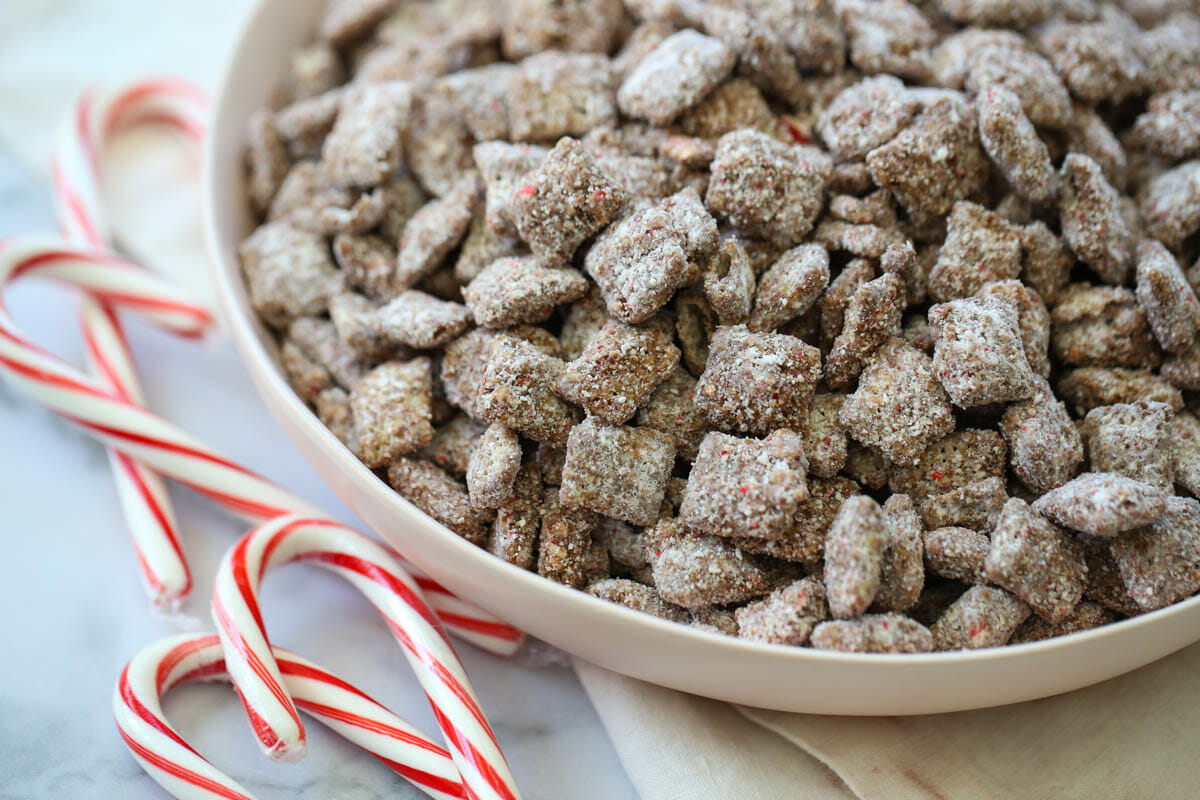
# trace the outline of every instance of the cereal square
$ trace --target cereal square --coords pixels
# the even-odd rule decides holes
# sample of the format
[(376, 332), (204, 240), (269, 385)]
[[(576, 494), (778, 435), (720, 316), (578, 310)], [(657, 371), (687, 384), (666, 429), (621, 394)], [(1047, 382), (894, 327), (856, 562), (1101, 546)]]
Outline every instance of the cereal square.
[(534, 257), (496, 259), (463, 288), (463, 296), (477, 324), (489, 328), (505, 328), (521, 324), (541, 322), (550, 316), (556, 306), (577, 300), (588, 292), (589, 285), (585, 277), (575, 269), (545, 267)]
[(823, 204), (825, 185), (831, 173), (832, 163), (828, 155), (812, 147), (786, 145), (757, 130), (744, 129), (724, 135), (718, 142), (706, 198), (709, 208), (747, 236), (768, 238), (783, 245), (794, 245), (809, 232)]
[(1025, 602), (1003, 590), (985, 586), (973, 586), (949, 607), (931, 628), (936, 650), (975, 649), (1002, 646), (1008, 642), (1019, 625), (1033, 612)]
[(1111, 286), (1092, 286), (1086, 282), (1067, 286), (1051, 311), (1051, 349), (1053, 354), (1068, 365), (1087, 366), (1144, 368), (1157, 366), (1163, 359), (1144, 313), (1137, 304), (1134, 292), (1123, 287)]
[[(708, 142), (711, 149), (719, 138), (730, 132), (741, 129), (754, 129), (785, 142), (791, 141), (783, 125), (757, 87), (747, 79), (735, 77), (721, 84), (695, 105), (683, 112), (676, 124), (679, 130), (691, 137)], [(714, 148), (705, 166), (710, 165), (715, 153)]]
[(860, 374), (866, 362), (875, 350), (887, 340), (900, 334), (901, 316), (904, 305), (905, 291), (903, 280), (893, 272), (885, 274), (860, 286), (847, 304), (842, 331), (836, 338), (825, 361), (825, 380), (830, 387), (837, 389), (847, 385)]
[(510, 206), (512, 218), (520, 235), (546, 266), (557, 266), (570, 259), (580, 244), (611, 221), (627, 202), (626, 193), (600, 170), (592, 156), (574, 139), (564, 137), (555, 146), (538, 167), (526, 176), (524, 185), (517, 189)]
[(889, 73), (915, 81), (923, 81), (929, 74), (930, 66), (929, 48), (936, 43), (938, 35), (933, 25), (917, 7), (906, 0), (842, 0), (835, 5), (846, 33), (851, 63), (866, 74)]
[(980, 296), (992, 295), (1009, 298), (1015, 305), (1018, 313), (1018, 325), (1027, 362), (1034, 373), (1042, 377), (1048, 377), (1050, 373), (1049, 348), (1050, 328), (1050, 315), (1045, 305), (1035, 291), (1025, 286), (1018, 280), (1006, 280), (987, 284), (976, 293)]
[(763, 91), (791, 104), (804, 101), (804, 88), (794, 58), (776, 32), (763, 21), (743, 11), (708, 4), (704, 12), (703, 21), (705, 29), (724, 42), (737, 54), (739, 71), (748, 77)]
[(986, 534), (965, 527), (945, 527), (927, 531), (923, 537), (924, 556), (926, 568), (930, 574), (967, 583), (976, 584), (985, 582), (984, 564), (991, 545)]
[(431, 517), (476, 545), (484, 545), (491, 516), (490, 511), (475, 509), (469, 502), (466, 488), (442, 469), (429, 462), (407, 457), (402, 457), (392, 462), (387, 471), (388, 482), (400, 495)]
[(357, 437), (348, 393), (340, 387), (331, 387), (322, 391), (316, 396), (314, 404), (318, 417), (356, 456)]
[(704, 292), (721, 325), (743, 324), (749, 319), (755, 295), (755, 277), (744, 249), (735, 237), (723, 241), (710, 259), (704, 272)]
[(1147, 103), (1147, 110), (1136, 119), (1132, 133), (1134, 140), (1155, 154), (1172, 161), (1179, 161), (1200, 155), (1200, 91), (1193, 89), (1189, 91), (1178, 90), (1152, 96)]
[(568, 434), (576, 419), (576, 411), (556, 393), (565, 366), (560, 360), (547, 355), (535, 346), (510, 334), (496, 336), (487, 349), (472, 410), (477, 416), (490, 422), (503, 424), (538, 442), (561, 445), (566, 443)]
[(817, 301), (830, 283), (829, 255), (823, 246), (815, 244), (803, 244), (784, 252), (761, 276), (748, 325), (752, 331), (772, 331), (808, 311)]
[(1092, 473), (1083, 474), (1065, 484), (1046, 493), (1033, 503), (1033, 508), (1056, 524), (1098, 537), (1113, 537), (1120, 533), (1151, 523), (1162, 515), (1166, 507), (1166, 494), (1160, 490), (1117, 473)]
[(358, 451), (363, 461), (372, 468), (386, 465), (400, 456), (420, 449), (429, 443), (433, 435), (431, 420), (431, 364), (427, 358), (418, 358), (408, 362), (388, 362), (375, 368), (365, 375), (352, 390), (350, 400), (358, 436)]
[(501, 141), (485, 141), (473, 147), (473, 157), (486, 186), (485, 219), (489, 228), (501, 236), (515, 237), (517, 232), (512, 215), (517, 190), (523, 186), (526, 174), (537, 168), (543, 161), (548, 151), (544, 147), (522, 144), (516, 145)]
[(807, 497), (805, 474), (807, 463), (800, 437), (788, 429), (781, 429), (762, 440), (740, 438), (717, 432), (709, 433), (704, 439), (689, 476), (679, 515), (686, 524), (704, 533), (734, 538), (748, 537), (777, 540), (792, 528), (798, 504)]
[(1039, 34), (1036, 41), (1038, 49), (1047, 56), (1072, 94), (1085, 103), (1094, 105), (1106, 100), (1117, 101), (1138, 91), (1142, 67), (1127, 35), (1108, 21), (1071, 23), (1059, 22), (1048, 24)]
[(349, 286), (374, 299), (386, 299), (392, 292), (392, 279), (396, 258), (395, 252), (383, 237), (372, 235), (339, 234), (333, 239), (332, 248), (334, 257)]
[(340, 288), (342, 279), (329, 253), (329, 249), (323, 237), (296, 227), (286, 221), (264, 224), (240, 244), (238, 251), (252, 306), (269, 325), (282, 329), (295, 317), (320, 314), (326, 310), (328, 297)]
[(596, 525), (596, 515), (590, 511), (572, 508), (564, 505), (558, 490), (550, 489), (545, 492), (542, 507), (541, 531), (538, 551), (537, 570), (538, 574), (555, 582), (580, 589), (588, 585), (589, 560), (593, 545), (591, 534)]
[(504, 140), (509, 138), (509, 119), (506, 98), (510, 78), (517, 70), (517, 65), (500, 62), (477, 68), (461, 70), (439, 78), (435, 84), (438, 91), (448, 98), (463, 113), (463, 120), (475, 139), (479, 141)]
[(988, 161), (981, 147), (974, 113), (966, 101), (955, 97), (948, 97), (937, 101), (916, 117), (912, 124), (887, 143), (871, 151), (866, 157), (867, 164), (877, 185), (890, 190), (915, 219), (925, 220), (947, 214), (956, 202), (970, 196), (984, 185), (988, 176)]
[(883, 512), (875, 501), (863, 494), (844, 501), (826, 535), (824, 551), (824, 576), (831, 616), (840, 619), (856, 617), (864, 613), (873, 601), (880, 584), (883, 556), (889, 537)]
[(613, 47), (621, 33), (624, 10), (620, 0), (573, 0), (566, 2), (555, 0), (510, 0), (504, 4), (497, 4), (503, 21), (501, 43), (504, 57), (514, 60), (546, 50), (556, 50), (605, 53)]
[(570, 429), (562, 477), (562, 502), (569, 507), (586, 509), (638, 525), (650, 525), (658, 520), (667, 482), (674, 463), (674, 444), (672, 438), (654, 429), (611, 425), (589, 418)]
[(591, 595), (607, 601), (619, 604), (636, 611), (678, 623), (687, 622), (690, 618), (686, 611), (663, 600), (654, 589), (632, 580), (621, 578), (614, 578), (601, 581), (588, 586), (586, 590)]
[(360, 360), (352, 347), (340, 337), (332, 322), (316, 317), (297, 317), (287, 328), (287, 341), (291, 341), (313, 362), (326, 370), (342, 388), (350, 390), (357, 384), (366, 370), (366, 365)]
[(1125, 282), (1129, 267), (1134, 259), (1134, 239), (1119, 208), (1118, 193), (1105, 177), (1099, 165), (1085, 154), (1069, 153), (1064, 160), (1060, 172), (1060, 220), (1063, 237), (1078, 257), (1094, 270), (1105, 283), (1118, 286)]
[(1057, 177), (1046, 146), (1022, 108), (1020, 99), (1011, 91), (1001, 86), (990, 86), (978, 96), (977, 105), (981, 140), (984, 148), (1013, 190), (1032, 204), (1044, 204), (1054, 200), (1057, 192)]
[(1046, 381), (1040, 377), (1035, 377), (1036, 391), (1031, 399), (1009, 405), (1000, 421), (1000, 431), (1008, 445), (1013, 474), (1026, 486), (1036, 493), (1041, 494), (1063, 484), (1070, 479), (1083, 461), (1084, 451), (1078, 429), (1068, 414), (1065, 406), (1057, 400)]
[(1200, 302), (1172, 253), (1160, 242), (1148, 239), (1142, 241), (1137, 248), (1136, 297), (1156, 338), (1165, 350), (1176, 353), (1186, 351), (1195, 340), (1200, 326)]
[(806, 411), (820, 374), (820, 355), (818, 350), (787, 334), (752, 333), (744, 326), (721, 327), (713, 337), (706, 367), (699, 380), (695, 395), (696, 407), (710, 423), (721, 429), (765, 435), (776, 429), (798, 423)]
[(797, 646), (805, 644), (814, 626), (828, 617), (825, 589), (819, 579), (805, 578), (789, 585), (776, 590), (766, 597), (736, 610), (735, 614), (739, 637), (753, 641), (775, 644)]
[(1081, 433), (1087, 446), (1090, 467), (1093, 471), (1118, 473), (1168, 493), (1172, 491), (1173, 479), (1171, 460), (1172, 412), (1168, 404), (1140, 401), (1135, 403), (1110, 405), (1094, 409), (1088, 413), (1082, 426)]
[(827, 351), (843, 328), (845, 310), (858, 288), (875, 277), (876, 271), (872, 262), (865, 258), (856, 258), (847, 263), (843, 268), (832, 280), (819, 302), (821, 347)]
[(1013, 498), (1006, 503), (991, 537), (991, 548), (986, 559), (985, 570), (988, 579), (1011, 592), (1031, 606), (1035, 613), (1050, 623), (1063, 622), (1082, 598), (1086, 568), (1082, 550), (1078, 544), (1019, 499)]
[(989, 533), (995, 524), (1008, 497), (1004, 480), (998, 476), (973, 482), (945, 493), (929, 497), (920, 504), (921, 516), (927, 528), (963, 527)]
[(417, 349), (426, 349), (444, 346), (467, 330), (471, 323), (471, 314), (467, 307), (459, 303), (444, 301), (419, 290), (405, 290), (376, 311), (376, 325), (381, 337), (388, 342), (397, 342)]
[(442, 93), (429, 86), (421, 94), (405, 137), (406, 160), (410, 173), (428, 193), (442, 198), (450, 193), (474, 167), (473, 154), (474, 138), (467, 126), (462, 110)]
[(878, 75), (867, 78), (841, 91), (825, 109), (818, 120), (817, 129), (822, 139), (838, 161), (854, 161), (862, 159), (871, 150), (886, 143), (909, 124), (920, 108), (917, 98), (909, 92), (902, 81), (891, 75)]
[(503, 425), (492, 424), (476, 441), (471, 453), (465, 477), (472, 505), (481, 508), (497, 508), (512, 499), (516, 476), (521, 466), (522, 450), (517, 434)]
[(460, 181), (442, 198), (429, 202), (412, 216), (405, 226), (399, 245), (399, 254), (393, 281), (398, 288), (411, 288), (438, 268), (467, 233), (481, 192), (480, 180), (477, 174), (471, 173)]
[(1172, 460), (1175, 483), (1193, 495), (1200, 496), (1200, 420), (1189, 411), (1181, 411), (1176, 413), (1172, 421)]
[(934, 373), (956, 406), (967, 408), (991, 403), (1020, 401), (1032, 396), (1035, 390), (1034, 375), (1028, 364), (1020, 334), (1016, 304), (1008, 297), (993, 295), (960, 298), (930, 308), (928, 316), (935, 343), (933, 362)]
[(818, 562), (823, 556), (826, 534), (844, 500), (859, 494), (859, 485), (851, 480), (839, 477), (828, 479), (809, 477), (806, 482), (808, 495), (797, 507), (793, 524), (782, 537), (774, 540), (744, 538), (737, 541), (743, 551), (767, 555), (787, 561), (809, 563)]
[(356, 85), (341, 93), (340, 108), (332, 129), (324, 141), (322, 151), (329, 178), (339, 187), (371, 187), (381, 185), (400, 165), (403, 146), (403, 134), (408, 125), (412, 110), (413, 96), (410, 86), (402, 81)]
[(1006, 447), (1004, 439), (993, 430), (967, 429), (950, 434), (933, 444), (921, 454), (914, 464), (893, 468), (891, 475), (890, 490), (895, 493), (908, 493), (918, 504), (930, 496), (945, 493), (983, 479), (1005, 476)]
[(1073, 113), (1070, 94), (1048, 61), (1026, 47), (987, 47), (974, 56), (965, 84), (966, 90), (976, 92), (977, 98), (986, 98), (991, 92), (1005, 92), (1017, 99), (1023, 113), (1033, 125), (1054, 129), (1066, 128), (1071, 122)]
[(910, 498), (903, 494), (893, 494), (882, 506), (887, 535), (887, 541), (882, 558), (880, 585), (875, 597), (874, 606), (885, 611), (904, 611), (915, 605), (923, 589), (925, 580), (923, 526)]
[(669, 36), (637, 64), (618, 90), (617, 101), (621, 112), (627, 116), (647, 120), (659, 125), (667, 125), (686, 109), (694, 105), (717, 86), (731, 71), (737, 59), (736, 53), (722, 41), (688, 29)]
[(1113, 557), (1129, 595), (1146, 611), (1155, 610), (1188, 597), (1200, 590), (1200, 503), (1191, 498), (1169, 497), (1166, 502), (1166, 508), (1160, 519), (1114, 539), (1111, 545)]
[(464, 478), (469, 467), (470, 456), (476, 442), (487, 426), (463, 414), (457, 414), (436, 429), (430, 442), (420, 452), (421, 457), (434, 463), (459, 479)]
[(717, 225), (704, 208), (695, 190), (690, 188), (654, 204), (643, 206), (617, 222), (596, 241), (584, 258), (584, 267), (599, 286), (610, 314), (623, 321), (631, 323), (643, 322), (665, 305), (678, 289), (696, 281), (700, 276), (699, 263), (706, 261), (717, 245)]
[(1044, 222), (1038, 220), (1022, 227), (1019, 232), (1023, 253), (1023, 263), (1021, 279), (1041, 296), (1045, 303), (1052, 305), (1057, 301), (1060, 292), (1069, 282), (1071, 270), (1075, 263), (1075, 256), (1063, 240), (1049, 229)]
[(1058, 395), (1066, 401), (1077, 416), (1083, 417), (1091, 410), (1101, 406), (1145, 400), (1165, 403), (1177, 412), (1184, 407), (1183, 398), (1179, 390), (1162, 378), (1148, 371), (1118, 368), (1081, 367), (1065, 372), (1056, 385)]
[(816, 392), (813, 397), (808, 412), (800, 422), (798, 430), (804, 443), (804, 450), (809, 462), (809, 472), (817, 477), (831, 478), (841, 471), (845, 465), (847, 456), (847, 436), (837, 416), (847, 396), (843, 394)]
[(929, 629), (920, 623), (901, 614), (869, 614), (853, 620), (836, 620), (820, 623), (811, 633), (811, 646), (816, 649), (861, 653), (925, 653), (934, 650), (933, 636)]
[(652, 328), (638, 328), (616, 321), (608, 321), (588, 342), (582, 355), (568, 364), (558, 388), (563, 397), (583, 407), (587, 412), (613, 424), (620, 424), (632, 418), (638, 409), (646, 404), (656, 388), (678, 364), (681, 352), (672, 344), (671, 336)]
[(531, 569), (535, 566), (537, 545), (540, 535), (543, 488), (537, 464), (531, 461), (521, 466), (514, 481), (512, 497), (497, 509), (488, 550), (496, 556), (525, 569)]
[(727, 539), (693, 533), (680, 520), (667, 518), (645, 532), (645, 545), (655, 585), (664, 600), (691, 609), (741, 602), (767, 594), (777, 586), (777, 576), (753, 557), (746, 555)]
[(1010, 644), (1020, 644), (1040, 641), (1096, 628), (1115, 621), (1115, 615), (1098, 603), (1087, 601), (1081, 603), (1059, 623), (1048, 623), (1039, 616), (1033, 615), (1020, 625), (1010, 640)]
[(1021, 242), (1018, 228), (995, 213), (974, 203), (962, 201), (955, 204), (948, 220), (946, 240), (929, 275), (928, 292), (933, 301), (941, 302), (973, 295), (989, 282), (1017, 278), (1021, 269)]
[(563, 136), (582, 136), (597, 126), (616, 123), (616, 77), (612, 71), (609, 59), (601, 54), (548, 51), (533, 55), (521, 62), (509, 79), (506, 99), (512, 141), (553, 142)]
[(901, 339), (893, 338), (883, 344), (871, 357), (861, 375), (856, 391), (847, 398), (838, 417), (848, 433), (892, 462), (903, 465), (915, 465), (927, 447), (953, 430), (955, 422), (946, 392), (934, 377), (932, 363), (928, 357)]

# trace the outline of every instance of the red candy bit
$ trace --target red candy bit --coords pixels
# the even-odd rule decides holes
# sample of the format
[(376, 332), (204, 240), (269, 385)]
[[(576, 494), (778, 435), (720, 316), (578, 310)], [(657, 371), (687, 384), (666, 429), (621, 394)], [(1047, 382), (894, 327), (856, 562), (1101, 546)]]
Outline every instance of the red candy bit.
[(519, 189), (517, 193), (521, 196), (527, 197), (531, 197), (536, 194), (536, 187), (533, 185), (525, 185)]

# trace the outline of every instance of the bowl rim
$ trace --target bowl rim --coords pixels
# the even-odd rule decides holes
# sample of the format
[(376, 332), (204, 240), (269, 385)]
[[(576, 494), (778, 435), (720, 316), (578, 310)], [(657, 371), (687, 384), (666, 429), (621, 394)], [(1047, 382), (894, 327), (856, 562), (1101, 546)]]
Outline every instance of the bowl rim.
[[(248, 34), (261, 22), (271, 3), (259, 0), (244, 17), (224, 63), (212, 112), (210, 133), (204, 144), (202, 205), (204, 236), (216, 285), (216, 295), (220, 314), (246, 367), (262, 376), (257, 393), (268, 392), (313, 433), (315, 445), (345, 476), (400, 513), (402, 521), (416, 523), (426, 534), (441, 537), (460, 559), (467, 560), (494, 580), (512, 583), (532, 600), (542, 599), (565, 611), (570, 609), (613, 616), (657, 641), (666, 652), (684, 643), (722, 649), (746, 658), (771, 660), (798, 670), (817, 664), (886, 669), (963, 665), (998, 667), (1030, 661), (1032, 656), (1044, 655), (1159, 625), (1179, 616), (1195, 613), (1200, 603), (1200, 594), (1166, 607), (1095, 628), (1035, 642), (980, 649), (914, 654), (849, 653), (804, 647), (772, 645), (704, 631), (639, 612), (556, 583), (495, 556), (441, 525), (396, 492), (353, 455), (304, 403), (286, 381), (265, 337), (269, 335), (248, 304), (236, 252), (230, 253), (224, 245), (234, 215), (219, 212), (223, 203), (245, 204), (244, 197), (230, 195), (238, 188), (225, 185), (221, 178), (220, 136), (234, 83), (238, 78), (238, 64), (245, 52)], [(247, 232), (239, 229), (236, 241)], [(1091, 685), (1106, 677), (1077, 686)]]

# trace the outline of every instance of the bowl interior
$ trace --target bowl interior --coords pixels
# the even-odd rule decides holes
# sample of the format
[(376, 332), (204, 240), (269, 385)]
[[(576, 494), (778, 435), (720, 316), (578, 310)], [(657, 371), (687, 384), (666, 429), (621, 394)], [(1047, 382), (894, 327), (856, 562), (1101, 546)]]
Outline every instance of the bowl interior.
[(308, 38), (325, 0), (260, 0), (246, 21), (229, 58), (219, 94), (206, 156), (205, 224), (221, 310), (260, 395), (302, 453), (349, 506), (379, 534), (423, 570), (462, 597), (563, 650), (623, 674), (700, 695), (783, 711), (860, 715), (936, 713), (1012, 703), (1080, 688), (1144, 665), (1200, 639), (1200, 598), (1095, 630), (1038, 643), (987, 650), (907, 656), (846, 654), (764, 645), (703, 632), (628, 610), (554, 583), (492, 557), (418, 511), (358, 461), (293, 393), (278, 367), (273, 339), (252, 313), (241, 277), (236, 251), (239, 242), (255, 225), (244, 198), (242, 151), (247, 120), (253, 111), (266, 105), (273, 86), (286, 70), (290, 52)]

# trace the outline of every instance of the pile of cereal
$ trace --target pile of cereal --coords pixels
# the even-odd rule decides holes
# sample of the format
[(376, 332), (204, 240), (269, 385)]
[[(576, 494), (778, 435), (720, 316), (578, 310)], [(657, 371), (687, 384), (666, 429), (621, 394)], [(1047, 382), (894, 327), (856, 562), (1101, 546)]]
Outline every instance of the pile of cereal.
[(295, 53), (274, 107), (253, 116), (248, 136), (248, 201), (262, 221), (239, 253), (253, 307), (279, 338), (281, 361), (295, 390), (362, 461), (411, 503), (476, 545), (521, 568), (650, 615), (751, 641), (859, 652), (917, 652), (999, 646), (1080, 631), (1167, 606), (1200, 591), (1200, 227), (1200, 17), (1192, 0), (722, 0), (332, 0), (311, 43)]

